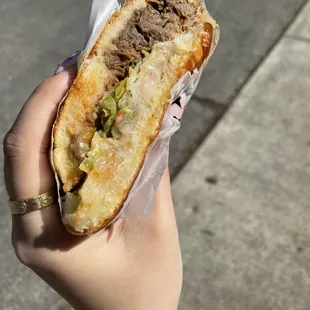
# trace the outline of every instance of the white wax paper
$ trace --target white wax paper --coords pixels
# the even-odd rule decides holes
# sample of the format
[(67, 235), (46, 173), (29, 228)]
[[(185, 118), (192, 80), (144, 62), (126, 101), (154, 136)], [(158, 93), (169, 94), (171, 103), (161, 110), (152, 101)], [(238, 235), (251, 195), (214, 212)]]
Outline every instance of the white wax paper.
[[(121, 211), (111, 224), (119, 218), (142, 218), (148, 216), (151, 212), (156, 192), (163, 174), (168, 165), (169, 149), (170, 140), (172, 136), (180, 127), (180, 120), (184, 109), (191, 97), (199, 81), (201, 74), (209, 59), (216, 47), (219, 37), (219, 30), (216, 28), (213, 35), (213, 42), (211, 48), (209, 57), (205, 60), (199, 71), (196, 69), (193, 73), (187, 72), (178, 82), (171, 91), (171, 97), (168, 110), (164, 117), (160, 131), (157, 137), (149, 147), (143, 166), (131, 190), (130, 191)], [(82, 66), (91, 50), (98, 38), (105, 24), (114, 12), (122, 6), (122, 3), (116, 0), (93, 0), (92, 8), (90, 16), (88, 33), (84, 49), (81, 53), (78, 59), (78, 68)], [(176, 109), (172, 103), (178, 101), (177, 109), (181, 110), (176, 114)], [(56, 174), (57, 185), (60, 190), (60, 183)], [(60, 209), (62, 210), (62, 200), (60, 197)]]

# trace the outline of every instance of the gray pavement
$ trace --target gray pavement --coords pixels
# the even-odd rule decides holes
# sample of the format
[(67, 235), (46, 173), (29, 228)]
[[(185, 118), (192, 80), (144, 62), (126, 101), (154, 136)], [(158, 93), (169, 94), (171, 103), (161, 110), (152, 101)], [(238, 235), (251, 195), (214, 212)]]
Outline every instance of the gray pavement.
[(229, 104), (233, 98), (265, 56), (270, 49), (281, 36), (284, 31), (294, 18), (299, 10), (306, 1), (304, 0), (262, 0), (258, 1), (254, 0), (210, 0), (206, 1), (209, 9), (216, 18), (221, 27), (221, 39), (219, 47), (199, 86), (195, 96), (202, 98), (207, 98), (213, 102), (224, 104)]
[(301, 16), (275, 48), (239, 95), (229, 111), (206, 141), (202, 145), (175, 180), (173, 190), (184, 261), (184, 288), (180, 309), (253, 310), (308, 310), (310, 303), (309, 289), (310, 273), (309, 255), (310, 213), (309, 205), (310, 197), (308, 186), (310, 176), (310, 120), (310, 67), (309, 56), (310, 2)]
[[(172, 141), (171, 150), (173, 160), (170, 161), (171, 165), (172, 176), (176, 175), (193, 152), (216, 122), (220, 114), (224, 112), (238, 92), (285, 30), (305, 2), (304, 0), (206, 0), (207, 6), (211, 13), (221, 26), (221, 39), (217, 50), (210, 62), (201, 80), (191, 104), (187, 108), (188, 120), (184, 120), (185, 124), (180, 132), (176, 134)], [(184, 134), (191, 143), (184, 144)], [(216, 109), (217, 113), (213, 114)]]
[[(244, 89), (227, 115), (177, 178), (174, 184), (174, 193), (185, 264), (185, 283), (181, 309), (269, 309), (307, 309), (306, 283), (309, 269), (306, 263), (307, 247), (307, 220), (306, 203), (309, 198), (304, 190), (308, 173), (306, 146), (308, 129), (306, 100), (309, 95), (307, 87), (309, 67), (307, 61), (310, 26), (308, 22), (310, 16), (309, 7), (298, 20)], [(171, 153), (172, 174), (176, 175), (224, 112), (236, 94), (290, 23), (305, 1), (301, 0), (229, 0), (208, 0), (209, 8), (221, 25), (222, 31), (221, 43), (202, 80), (195, 96), (187, 109), (180, 132), (174, 137)], [(89, 6), (89, 2), (80, 0), (55, 1), (29, 0), (15, 0), (0, 3), (0, 46), (1, 82), (0, 87), (2, 110), (0, 114), (1, 139), (22, 105), (36, 85), (54, 71), (56, 65), (83, 45)], [(10, 218), (7, 210), (3, 178), (0, 182), (1, 207), (0, 234), (1, 249), (0, 266), (2, 277), (0, 281), (2, 309), (59, 309), (65, 306), (58, 295), (16, 261), (10, 245)], [(34, 293), (28, 294), (29, 286)]]

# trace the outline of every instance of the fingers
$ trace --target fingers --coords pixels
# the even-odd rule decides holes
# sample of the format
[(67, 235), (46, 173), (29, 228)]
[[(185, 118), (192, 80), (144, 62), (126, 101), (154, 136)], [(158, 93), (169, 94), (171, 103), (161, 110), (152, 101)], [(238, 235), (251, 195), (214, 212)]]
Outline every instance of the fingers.
[(54, 185), (54, 177), (50, 166), (49, 157), (49, 151), (52, 125), (54, 121), (59, 103), (65, 95), (69, 88), (75, 76), (76, 72), (75, 67), (70, 69), (48, 79), (39, 85), (23, 107), (13, 126), (6, 136), (4, 142), (5, 164), (4, 169), (7, 188), (10, 198), (14, 200), (19, 199), (23, 199), (35, 196), (51, 189)]
[[(67, 92), (76, 74), (76, 67), (71, 68), (59, 74), (49, 78), (38, 86), (23, 107), (14, 124), (6, 136), (4, 143), (5, 163), (4, 167), (6, 184), (8, 193), (11, 200), (21, 200), (39, 195), (52, 189), (55, 185), (54, 174), (50, 165), (49, 154), (52, 126), (55, 119), (59, 104)], [(51, 206), (22, 215), (14, 215), (12, 221), (12, 241), (17, 253), (21, 260), (25, 261), (25, 249), (32, 249), (33, 247), (52, 246), (58, 242), (58, 246), (62, 244), (66, 246), (69, 236), (62, 225), (57, 202)], [(48, 240), (55, 243), (48, 244)]]
[(51, 127), (56, 115), (57, 108), (60, 102), (68, 90), (76, 74), (76, 67), (73, 67), (59, 74), (49, 78), (40, 84), (35, 90), (31, 96), (24, 105), (6, 139), (6, 149), (10, 155), (12, 150), (15, 156), (15, 151), (22, 150), (29, 150), (36, 151), (38, 150), (45, 151), (49, 148)]
[(156, 193), (154, 204), (150, 220), (154, 225), (174, 226), (176, 225), (174, 209), (172, 198), (171, 191), (170, 177), (168, 167), (164, 173), (161, 181)]

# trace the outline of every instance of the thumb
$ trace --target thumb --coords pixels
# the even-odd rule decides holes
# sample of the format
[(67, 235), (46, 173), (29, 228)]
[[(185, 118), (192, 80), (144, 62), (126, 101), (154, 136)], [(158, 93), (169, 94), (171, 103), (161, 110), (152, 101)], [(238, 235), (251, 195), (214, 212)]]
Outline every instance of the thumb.
[(71, 68), (42, 82), (35, 90), (23, 107), (14, 124), (4, 139), (4, 147), (5, 163), (4, 167), (7, 190), (11, 200), (23, 199), (35, 196), (51, 189), (54, 185), (54, 177), (49, 162), (49, 150), (52, 126), (56, 116), (58, 105), (68, 90), (76, 74), (76, 67)]

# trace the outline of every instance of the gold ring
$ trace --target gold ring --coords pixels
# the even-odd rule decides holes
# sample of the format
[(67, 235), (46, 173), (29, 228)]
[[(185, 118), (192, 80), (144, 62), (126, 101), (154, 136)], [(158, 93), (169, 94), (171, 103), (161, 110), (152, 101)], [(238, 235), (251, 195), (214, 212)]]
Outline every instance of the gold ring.
[(56, 190), (52, 190), (35, 197), (17, 201), (13, 201), (9, 200), (9, 207), (13, 215), (19, 215), (42, 209), (51, 205), (55, 202), (57, 201)]

